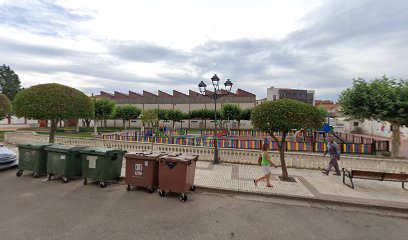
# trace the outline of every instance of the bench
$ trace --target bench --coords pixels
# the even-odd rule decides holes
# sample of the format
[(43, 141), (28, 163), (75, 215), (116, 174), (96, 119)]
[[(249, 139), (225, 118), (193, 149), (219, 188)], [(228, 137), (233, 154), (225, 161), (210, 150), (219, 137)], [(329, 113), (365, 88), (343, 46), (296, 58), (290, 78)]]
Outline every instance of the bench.
[[(353, 178), (364, 179), (372, 180), (385, 181), (391, 181), (400, 182), (402, 183), (402, 187), (404, 190), (408, 190), (405, 188), (405, 182), (408, 182), (408, 174), (404, 173), (405, 172), (397, 173), (377, 172), (373, 171), (355, 170), (348, 170), (344, 168), (342, 168), (343, 174), (343, 183), (353, 189), (354, 189), (354, 187)], [(350, 179), (351, 185), (345, 183), (345, 177), (347, 177)]]

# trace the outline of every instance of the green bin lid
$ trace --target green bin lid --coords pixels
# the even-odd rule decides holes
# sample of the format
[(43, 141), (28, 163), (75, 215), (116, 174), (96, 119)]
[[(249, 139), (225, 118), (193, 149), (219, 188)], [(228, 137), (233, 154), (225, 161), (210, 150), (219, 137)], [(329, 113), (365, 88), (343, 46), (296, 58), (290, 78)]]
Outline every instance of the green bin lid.
[(18, 145), (19, 149), (20, 147), (22, 148), (37, 149), (41, 150), (49, 146), (54, 145), (49, 143), (47, 144), (22, 144)]
[(78, 151), (81, 153), (92, 155), (104, 155), (102, 156), (108, 155), (119, 154), (123, 154), (127, 151), (121, 149), (109, 148), (87, 147), (80, 150)]
[(54, 144), (54, 145), (48, 146), (44, 149), (47, 151), (58, 152), (66, 153), (77, 152), (86, 147), (76, 146), (69, 145)]

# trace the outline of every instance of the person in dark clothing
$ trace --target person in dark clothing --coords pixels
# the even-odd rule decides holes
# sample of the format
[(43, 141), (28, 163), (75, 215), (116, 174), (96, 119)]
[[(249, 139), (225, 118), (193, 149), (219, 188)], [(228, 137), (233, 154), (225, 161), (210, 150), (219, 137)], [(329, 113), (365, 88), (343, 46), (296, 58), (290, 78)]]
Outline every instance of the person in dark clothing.
[(340, 172), (338, 162), (340, 159), (340, 152), (338, 146), (338, 145), (335, 141), (334, 142), (332, 137), (329, 137), (329, 140), (327, 144), (326, 150), (324, 154), (324, 157), (328, 152), (330, 156), (330, 160), (328, 165), (326, 169), (324, 169), (322, 173), (326, 175), (328, 175), (333, 166), (334, 167), (336, 172), (334, 175), (341, 175)]

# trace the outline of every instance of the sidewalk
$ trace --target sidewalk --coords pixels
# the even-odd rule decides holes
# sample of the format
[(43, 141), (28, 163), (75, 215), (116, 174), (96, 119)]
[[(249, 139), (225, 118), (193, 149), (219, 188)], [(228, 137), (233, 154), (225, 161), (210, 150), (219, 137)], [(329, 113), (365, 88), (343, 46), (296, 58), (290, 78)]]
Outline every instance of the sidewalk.
[[(259, 182), (256, 188), (252, 180), (259, 177), (263, 174), (258, 166), (233, 164), (221, 164), (215, 165), (209, 162), (198, 161), (195, 179), (195, 183), (197, 187), (213, 189), (225, 190), (237, 193), (249, 193), (270, 196), (288, 197), (292, 198), (312, 200), (370, 206), (393, 208), (408, 210), (408, 190), (402, 189), (400, 182), (382, 182), (373, 180), (353, 179), (355, 186), (354, 190), (342, 183), (342, 177), (331, 175), (327, 176), (316, 170), (296, 169), (288, 168), (289, 176), (294, 177), (298, 183), (280, 181), (278, 177), (282, 173), (280, 168), (272, 169), (272, 182), (273, 188), (267, 188), (264, 182)], [(346, 177), (346, 183), (348, 183), (349, 179)]]

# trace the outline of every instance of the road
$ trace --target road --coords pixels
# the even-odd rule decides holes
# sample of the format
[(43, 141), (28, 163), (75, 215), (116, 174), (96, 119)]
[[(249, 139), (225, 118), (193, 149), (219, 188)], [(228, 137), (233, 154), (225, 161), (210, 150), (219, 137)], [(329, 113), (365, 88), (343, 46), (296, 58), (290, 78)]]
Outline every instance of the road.
[(133, 239), (286, 239), (408, 239), (408, 214), (383, 211), (330, 205), (248, 195), (232, 195), (220, 193), (200, 191), (188, 195), (189, 201), (181, 203), (176, 195), (161, 197), (156, 193), (150, 194), (142, 190), (126, 191), (124, 185), (113, 184), (104, 189), (94, 184), (83, 186), (81, 180), (74, 180), (64, 185), (60, 180), (47, 181), (33, 178), (29, 175), (24, 175), (18, 179), (15, 175), (16, 169), (0, 171), (0, 239), (36, 239), (40, 240), (57, 239)]

